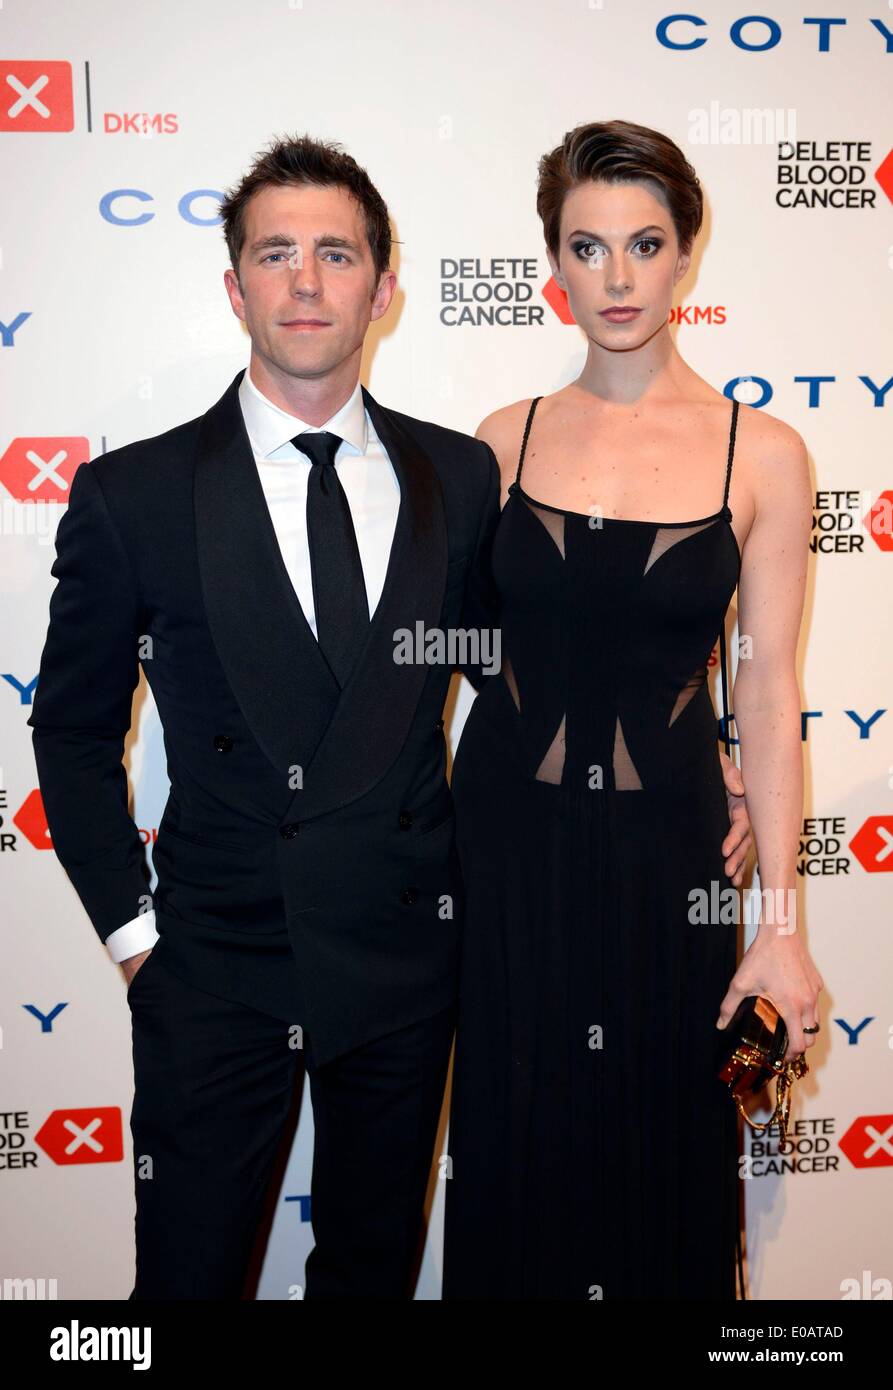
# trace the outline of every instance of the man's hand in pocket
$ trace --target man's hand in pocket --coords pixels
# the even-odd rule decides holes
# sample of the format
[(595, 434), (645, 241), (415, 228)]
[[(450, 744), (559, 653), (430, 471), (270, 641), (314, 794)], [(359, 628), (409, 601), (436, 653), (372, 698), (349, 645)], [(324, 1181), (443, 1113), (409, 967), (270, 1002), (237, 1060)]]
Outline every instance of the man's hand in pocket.
[(128, 989), (138, 970), (151, 953), (151, 949), (139, 953), (126, 959), (121, 962), (121, 966), (124, 973)]

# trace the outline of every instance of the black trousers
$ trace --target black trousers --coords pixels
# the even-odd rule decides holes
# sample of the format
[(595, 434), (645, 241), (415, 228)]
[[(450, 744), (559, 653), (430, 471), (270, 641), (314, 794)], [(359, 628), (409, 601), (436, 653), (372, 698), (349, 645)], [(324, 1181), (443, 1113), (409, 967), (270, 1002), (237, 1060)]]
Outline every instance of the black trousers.
[(243, 1286), (298, 1072), (304, 1067), (309, 1078), (314, 1122), (311, 1221), (315, 1244), (306, 1264), (304, 1298), (409, 1298), (455, 1023), (455, 1006), (316, 1067), (310, 1039), (296, 1047), (296, 1030), (278, 1019), (194, 988), (170, 971), (157, 947), (137, 972), (130, 986), (135, 1092), (131, 1114), (136, 1194), (136, 1280), (130, 1299), (239, 1299)]

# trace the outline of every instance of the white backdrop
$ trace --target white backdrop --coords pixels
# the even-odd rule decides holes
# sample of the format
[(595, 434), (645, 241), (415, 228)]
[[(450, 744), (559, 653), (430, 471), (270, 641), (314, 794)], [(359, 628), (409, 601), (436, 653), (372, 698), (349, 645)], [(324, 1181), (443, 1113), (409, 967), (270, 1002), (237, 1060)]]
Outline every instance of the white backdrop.
[[(571, 381), (585, 358), (583, 335), (557, 311), (534, 204), (536, 160), (578, 122), (621, 117), (662, 129), (683, 147), (703, 182), (709, 208), (691, 271), (678, 288), (678, 347), (710, 383), (789, 421), (808, 443), (816, 486), (816, 528), (801, 652), (806, 790), (801, 907), (813, 956), (826, 982), (822, 1031), (795, 1099), (796, 1156), (753, 1152), (746, 1189), (752, 1298), (890, 1297), (893, 1154), (890, 886), (893, 861), (893, 739), (889, 509), (873, 532), (868, 511), (892, 495), (888, 390), (891, 385), (893, 11), (881, 3), (853, 0), (820, 25), (805, 6), (771, 0), (768, 17), (745, 22), (739, 0), (695, 4), (687, 18), (656, 2), (426, 0), (370, 6), (355, 0), (158, 0), (147, 6), (112, 0), (3, 0), (0, 16), (0, 153), (4, 197), (0, 251), (2, 582), (2, 934), (0, 1156), (1, 1278), (53, 1279), (58, 1297), (125, 1298), (133, 1284), (130, 1019), (120, 970), (109, 961), (45, 837), (27, 720), (46, 624), (55, 525), (75, 463), (196, 416), (215, 402), (249, 354), (222, 287), (227, 257), (214, 204), (273, 136), (300, 132), (339, 140), (369, 171), (392, 211), (400, 289), (385, 320), (369, 338), (362, 376), (380, 402), (470, 432), (493, 408)], [(307, 1213), (313, 1126), (307, 1092), (258, 1291), (263, 1299), (293, 1298), (312, 1239)], [(161, 729), (146, 685), (139, 687), (128, 754), (135, 818), (150, 846), (168, 792)], [(438, 1299), (443, 1186), (432, 1170), (432, 1223), (417, 1297)], [(454, 746), (474, 692), (461, 686), (451, 725)], [(516, 311), (487, 323), (495, 283)], [(470, 312), (459, 315), (455, 285), (462, 283)]]

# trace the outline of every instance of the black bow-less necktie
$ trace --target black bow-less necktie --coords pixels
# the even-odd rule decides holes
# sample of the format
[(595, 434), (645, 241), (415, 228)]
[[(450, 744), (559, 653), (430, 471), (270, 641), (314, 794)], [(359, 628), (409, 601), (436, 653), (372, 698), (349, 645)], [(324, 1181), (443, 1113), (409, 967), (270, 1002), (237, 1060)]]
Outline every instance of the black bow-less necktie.
[(369, 609), (360, 555), (349, 505), (333, 463), (342, 437), (327, 431), (306, 431), (292, 438), (293, 445), (308, 456), (312, 463), (308, 481), (306, 514), (317, 637), (324, 655), (340, 685), (344, 686), (369, 629)]

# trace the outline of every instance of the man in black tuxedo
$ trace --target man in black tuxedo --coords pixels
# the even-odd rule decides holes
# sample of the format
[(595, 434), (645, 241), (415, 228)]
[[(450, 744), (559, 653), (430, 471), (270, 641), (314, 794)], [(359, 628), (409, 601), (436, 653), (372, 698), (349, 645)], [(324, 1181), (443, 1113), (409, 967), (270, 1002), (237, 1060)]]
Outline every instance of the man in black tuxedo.
[[(480, 652), (436, 663), (396, 658), (398, 633), (486, 629), (493, 613), (487, 552), (499, 510), (499, 466), (486, 443), (382, 407), (358, 381), (364, 335), (394, 296), (387, 208), (363, 169), (335, 147), (306, 138), (276, 142), (222, 204), (232, 268), (224, 276), (233, 308), (252, 338), (250, 363), (206, 414), (153, 438), (117, 449), (78, 468), (58, 534), (50, 621), (31, 719), (39, 779), (54, 847), (99, 935), (128, 976), (133, 1033), (137, 1299), (239, 1298), (299, 1059), (309, 1075), (315, 1128), (311, 1218), (316, 1243), (307, 1263), (305, 1297), (409, 1297), (453, 1031), (462, 903), (442, 714), (452, 668), (486, 679)], [(170, 788), (154, 851), (157, 885), (153, 903), (121, 759), (140, 665), (152, 689), (164, 730)]]

